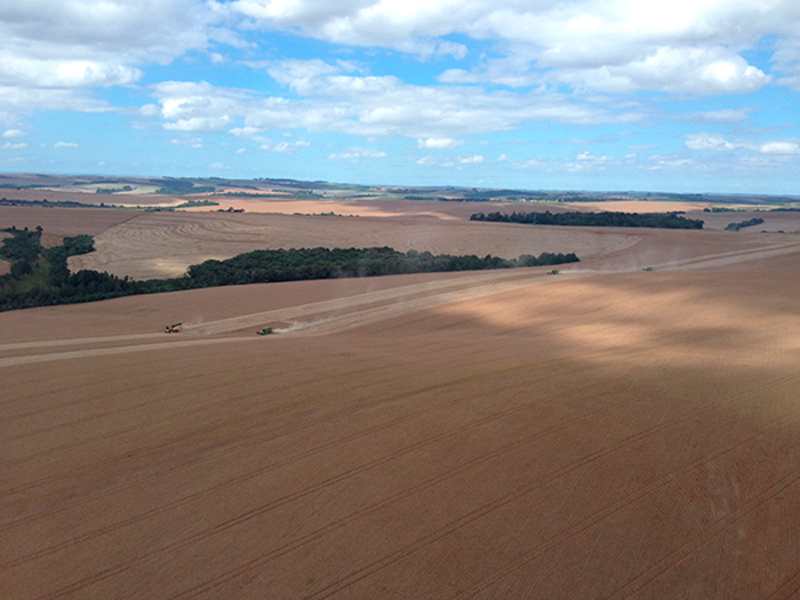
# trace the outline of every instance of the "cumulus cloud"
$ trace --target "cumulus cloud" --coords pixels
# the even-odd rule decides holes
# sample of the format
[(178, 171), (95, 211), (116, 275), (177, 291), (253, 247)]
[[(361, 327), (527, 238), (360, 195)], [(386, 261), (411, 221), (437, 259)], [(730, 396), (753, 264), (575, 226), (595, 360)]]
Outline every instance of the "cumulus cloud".
[(169, 130), (193, 132), (209, 132), (218, 130), (230, 124), (237, 113), (241, 112), (242, 103), (249, 98), (248, 94), (242, 91), (216, 87), (204, 82), (182, 82), (173, 81), (157, 84), (152, 88), (160, 103), (160, 114), (166, 121), (164, 128)]
[(324, 4), (311, 0), (239, 0), (231, 5), (232, 10), (255, 20), (260, 26), (270, 28), (294, 28), (312, 37), (341, 44), (390, 47), (427, 58), (438, 53), (463, 58), (467, 53), (463, 46), (446, 38), (453, 34), (497, 42), (505, 57), (488, 56), (477, 69), (451, 69), (441, 76), (443, 82), (460, 83), (486, 81), (512, 86), (533, 85), (546, 81), (614, 92), (642, 89), (699, 94), (742, 93), (758, 89), (768, 83), (771, 77), (747, 61), (741, 53), (768, 35), (778, 37), (776, 58), (790, 70), (800, 62), (800, 44), (784, 43), (784, 37), (794, 38), (800, 15), (793, 0), (739, 0), (730, 3), (717, 0), (682, 0), (641, 3), (630, 0), (561, 0), (527, 3), (509, 0), (358, 0)]
[(210, 131), (234, 124), (229, 130), (233, 135), (253, 137), (264, 131), (303, 129), (313, 132), (334, 132), (367, 137), (390, 135), (416, 139), (420, 147), (430, 149), (451, 149), (457, 146), (456, 137), (467, 134), (510, 130), (527, 121), (549, 121), (580, 124), (627, 122), (639, 118), (633, 113), (613, 113), (563, 95), (538, 93), (486, 92), (467, 87), (410, 85), (393, 76), (350, 75), (351, 66), (326, 63), (319, 60), (304, 61), (290, 60), (270, 65), (269, 72), (279, 83), (300, 94), (299, 98), (276, 96), (260, 96), (253, 92), (217, 87), (205, 82), (164, 82), (151, 88), (159, 103), (161, 116), (167, 129), (187, 131)]
[(690, 150), (701, 151), (732, 151), (741, 147), (741, 145), (727, 140), (721, 135), (710, 133), (694, 133), (686, 136), (685, 147)]
[(24, 131), (17, 129), (7, 129), (2, 135), (3, 138), (13, 138), (22, 137), (26, 135)]
[(418, 140), (418, 148), (423, 149), (450, 150), (458, 147), (462, 145), (462, 142), (449, 138), (430, 138), (426, 139), (422, 139)]
[(794, 141), (770, 141), (760, 145), (758, 149), (762, 154), (796, 154), (800, 153), (800, 144)]
[(68, 142), (61, 141), (54, 143), (54, 148), (78, 148), (78, 144), (72, 142)]
[(483, 163), (485, 159), (482, 155), (473, 155), (469, 156), (466, 156), (459, 159), (461, 164), (478, 164)]
[(216, 3), (193, 0), (140, 0), (133, 2), (122, 0), (71, 0), (60, 2), (45, 0), (28, 0), (24, 2), (9, 2), (0, 4), (0, 32), (4, 41), (3, 48), (14, 53), (17, 59), (61, 60), (65, 62), (87, 60), (101, 56), (100, 62), (119, 65), (153, 61), (165, 63), (191, 49), (203, 48), (216, 37), (215, 28), (224, 18), (224, 12)]
[(342, 152), (336, 153), (332, 153), (327, 157), (330, 159), (357, 161), (361, 159), (381, 159), (386, 157), (388, 153), (369, 148), (362, 148), (354, 147)]
[(310, 147), (311, 143), (304, 140), (294, 142), (277, 142), (269, 141), (261, 145), (261, 149), (271, 152), (281, 154), (291, 154), (298, 149), (303, 148)]
[(16, 111), (45, 110), (68, 107), (78, 111), (110, 110), (109, 104), (91, 98), (83, 91), (91, 88), (133, 85), (142, 79), (144, 65), (155, 63), (165, 64), (190, 50), (206, 48), (213, 40), (230, 38), (230, 34), (217, 27), (224, 19), (224, 11), (212, 0), (140, 0), (136, 2), (121, 0), (68, 0), (60, 3), (47, 0), (28, 0), (24, 2), (0, 2), (0, 105)]
[(756, 143), (749, 141), (730, 141), (718, 134), (708, 133), (697, 133), (686, 136), (685, 147), (689, 150), (711, 152), (731, 152), (737, 150), (750, 154), (757, 153), (764, 155), (791, 155), (800, 154), (800, 143), (792, 139), (772, 140)]

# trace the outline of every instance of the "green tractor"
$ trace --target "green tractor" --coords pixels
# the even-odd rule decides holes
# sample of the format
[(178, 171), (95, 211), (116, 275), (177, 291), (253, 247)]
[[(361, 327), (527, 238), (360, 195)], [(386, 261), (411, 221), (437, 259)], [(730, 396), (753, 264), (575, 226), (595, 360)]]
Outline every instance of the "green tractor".
[(270, 334), (274, 331), (272, 327), (266, 327), (256, 332), (258, 335), (262, 335), (262, 336)]

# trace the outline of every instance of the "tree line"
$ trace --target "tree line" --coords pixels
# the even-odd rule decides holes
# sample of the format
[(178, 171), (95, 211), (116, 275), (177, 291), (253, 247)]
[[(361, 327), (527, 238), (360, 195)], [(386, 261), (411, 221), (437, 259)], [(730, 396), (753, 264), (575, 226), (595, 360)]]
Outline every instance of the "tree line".
[(190, 267), (183, 277), (164, 279), (134, 280), (92, 270), (81, 270), (71, 275), (67, 265), (67, 257), (93, 251), (93, 239), (86, 235), (64, 238), (62, 246), (45, 249), (40, 245), (41, 227), (35, 231), (7, 229), (13, 236), (4, 240), (0, 250), (0, 257), (11, 262), (11, 272), (0, 277), (0, 311), (38, 306), (84, 302), (123, 296), (231, 285), (317, 279), (362, 277), (417, 273), (496, 269), (555, 265), (580, 261), (575, 253), (543, 253), (538, 256), (524, 255), (512, 260), (491, 256), (433, 254), (414, 250), (403, 253), (388, 247), (358, 248), (309, 248), (253, 251), (224, 260), (209, 260)]
[(753, 218), (739, 222), (733, 222), (727, 225), (725, 228), (726, 231), (738, 231), (743, 228), (758, 225), (764, 223), (764, 219), (756, 217), (757, 218)]
[(606, 212), (575, 212), (555, 213), (547, 212), (522, 212), (504, 213), (496, 212), (485, 214), (481, 212), (471, 215), (470, 220), (475, 221), (505, 222), (538, 225), (584, 226), (607, 227), (637, 227), (683, 229), (702, 229), (704, 222), (700, 220), (686, 218), (674, 213), (652, 213), (642, 214), (638, 213)]

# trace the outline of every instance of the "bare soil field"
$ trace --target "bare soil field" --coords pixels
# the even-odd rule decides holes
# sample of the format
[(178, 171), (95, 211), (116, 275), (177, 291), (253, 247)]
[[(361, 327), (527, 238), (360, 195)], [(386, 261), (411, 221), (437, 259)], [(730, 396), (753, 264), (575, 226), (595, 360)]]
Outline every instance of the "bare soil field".
[(221, 259), (257, 249), (316, 247), (359, 247), (388, 246), (403, 252), (413, 249), (435, 253), (491, 255), (514, 259), (524, 253), (537, 255), (543, 252), (575, 252), (582, 258), (610, 253), (635, 243), (637, 235), (626, 231), (588, 230), (584, 228), (533, 228), (523, 225), (509, 227), (505, 224), (471, 222), (467, 220), (445, 220), (423, 216), (399, 218), (309, 216), (271, 214), (177, 213), (147, 213), (110, 228), (95, 237), (96, 252), (70, 258), (70, 269), (77, 270), (87, 268), (141, 279), (182, 275), (190, 265), (209, 259)]
[(750, 232), (759, 232), (763, 231), (772, 232), (782, 231), (796, 234), (800, 233), (800, 212), (792, 211), (748, 211), (744, 212), (727, 212), (707, 213), (703, 212), (687, 213), (688, 218), (703, 219), (705, 228), (722, 230), (731, 223), (738, 223), (755, 218), (763, 219), (764, 223), (741, 229), (739, 232), (730, 233), (740, 233), (746, 230)]
[[(792, 235), (690, 231), (618, 231), (607, 233), (630, 240), (551, 276), (543, 268), (243, 286), (124, 298), (96, 303), (0, 313), (0, 372), (3, 380), (0, 471), (0, 598), (132, 598), (719, 598), (744, 600), (799, 597), (800, 501), (800, 239)], [(350, 218), (372, 235), (401, 235), (363, 218)], [(524, 226), (497, 225), (510, 247)], [(165, 336), (163, 325), (182, 320), (183, 332)], [(254, 335), (265, 325), (276, 328), (271, 336)], [(231, 232), (241, 225), (221, 220)]]
[(72, 236), (80, 234), (97, 235), (113, 226), (145, 214), (139, 211), (127, 211), (107, 209), (79, 208), (52, 208), (9, 206), (0, 206), (0, 228), (16, 227), (20, 229), (26, 227), (32, 230), (39, 226), (43, 228), (42, 244), (46, 246), (61, 245), (64, 236)]

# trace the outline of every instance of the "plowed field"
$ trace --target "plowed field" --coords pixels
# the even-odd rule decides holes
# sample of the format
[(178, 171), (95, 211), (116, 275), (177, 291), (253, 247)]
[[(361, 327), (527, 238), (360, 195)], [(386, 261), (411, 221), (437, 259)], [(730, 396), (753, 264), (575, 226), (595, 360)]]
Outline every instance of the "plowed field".
[[(608, 233), (632, 242), (551, 276), (541, 269), (272, 284), (191, 291), (0, 314), (0, 372), (2, 383), (0, 442), (0, 599), (110, 598), (715, 598), (744, 600), (799, 597), (800, 581), (800, 240), (790, 235), (620, 231)], [(165, 323), (184, 322), (180, 335), (162, 334)], [(275, 334), (257, 337), (255, 330), (270, 325)]]

